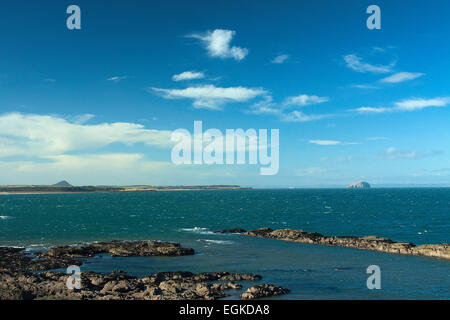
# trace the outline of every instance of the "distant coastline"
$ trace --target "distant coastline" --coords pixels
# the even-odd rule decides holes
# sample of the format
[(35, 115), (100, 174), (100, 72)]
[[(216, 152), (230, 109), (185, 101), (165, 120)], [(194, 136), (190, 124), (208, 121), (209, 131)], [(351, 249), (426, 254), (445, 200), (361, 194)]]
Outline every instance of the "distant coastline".
[(24, 185), (19, 186), (0, 186), (0, 194), (57, 194), (80, 193), (111, 193), (134, 192), (147, 192), (170, 191), (206, 190), (227, 190), (252, 189), (248, 187), (242, 187), (235, 185), (221, 185), (187, 186), (111, 186), (63, 186), (41, 185)]

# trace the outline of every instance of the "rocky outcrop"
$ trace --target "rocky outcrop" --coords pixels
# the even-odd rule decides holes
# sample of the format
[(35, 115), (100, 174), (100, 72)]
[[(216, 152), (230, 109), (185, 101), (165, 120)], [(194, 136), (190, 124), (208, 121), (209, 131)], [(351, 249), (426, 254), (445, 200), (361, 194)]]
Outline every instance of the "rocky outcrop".
[(190, 255), (194, 254), (194, 250), (190, 248), (183, 248), (177, 243), (154, 241), (113, 241), (109, 242), (102, 242), (76, 246), (62, 246), (54, 247), (47, 251), (36, 254), (39, 257), (44, 258), (48, 257), (57, 258), (71, 258), (92, 257), (101, 253), (108, 253), (112, 256), (117, 257), (144, 256), (175, 256)]
[(359, 181), (359, 182), (352, 183), (347, 186), (347, 188), (358, 189), (367, 189), (371, 188), (371, 185), (367, 182), (363, 181)]
[(360, 237), (350, 236), (325, 236), (321, 234), (313, 232), (307, 232), (302, 230), (286, 229), (273, 230), (269, 228), (260, 228), (254, 230), (242, 232), (243, 235), (287, 241), (303, 243), (345, 247), (399, 254), (422, 256), (446, 259), (450, 259), (450, 244), (429, 244), (416, 246), (416, 244), (404, 242), (396, 242), (390, 239), (373, 236)]
[(154, 241), (112, 241), (108, 242), (93, 243), (88, 245), (68, 246), (59, 246), (51, 248), (49, 251), (44, 251), (31, 254), (26, 253), (23, 248), (0, 247), (0, 270), (27, 271), (49, 270), (53, 269), (66, 268), (71, 265), (82, 265), (81, 258), (88, 258), (103, 253), (107, 253), (115, 257), (146, 256), (175, 256), (190, 255), (194, 254), (194, 249), (182, 247), (177, 243)]
[(256, 299), (286, 294), (290, 292), (290, 290), (282, 287), (270, 284), (258, 284), (260, 285), (253, 286), (248, 289), (243, 293), (241, 294), (241, 298), (247, 300), (252, 299)]
[(57, 258), (50, 257), (46, 257), (39, 259), (32, 255), (25, 253), (25, 248), (20, 248), (0, 247), (0, 271), (14, 270), (15, 271), (19, 270), (23, 271), (27, 270), (32, 271), (47, 270), (63, 268), (66, 268), (71, 265), (81, 265), (83, 261), (79, 260), (65, 257)]
[(242, 290), (242, 285), (233, 282), (229, 279), (238, 279), (238, 281), (252, 281), (261, 279), (259, 275), (247, 274), (234, 274), (226, 272), (193, 274), (189, 272), (169, 272), (152, 274), (141, 278), (130, 276), (121, 271), (116, 271), (109, 274), (104, 274), (84, 271), (81, 275), (81, 289), (68, 290), (66, 283), (69, 275), (57, 272), (36, 273), (17, 271), (0, 271), (0, 300), (46, 300), (50, 299), (65, 300), (108, 300), (112, 299), (131, 300), (178, 300), (182, 299), (197, 300), (211, 300), (230, 296), (225, 290)]
[(53, 269), (65, 268), (71, 265), (82, 265), (84, 261), (79, 259), (92, 257), (100, 253), (108, 253), (114, 256), (126, 257), (133, 256), (177, 256), (195, 253), (193, 249), (183, 248), (177, 243), (150, 241), (113, 241), (79, 246), (68, 246), (54, 247), (49, 250), (31, 255), (22, 248), (14, 248), (0, 247), (0, 300), (31, 300), (35, 299), (56, 300), (104, 300), (108, 299), (135, 300), (172, 300), (176, 299), (203, 300), (219, 299), (228, 296), (227, 290), (242, 290), (242, 285), (234, 282), (261, 280), (261, 276), (255, 274), (220, 272), (210, 272), (194, 274), (190, 272), (161, 272), (139, 278), (128, 275), (122, 271), (115, 271), (109, 274), (86, 272), (81, 273), (81, 288), (72, 290), (67, 288), (67, 281), (70, 275), (64, 273), (49, 271), (38, 273), (31, 271), (42, 271)]

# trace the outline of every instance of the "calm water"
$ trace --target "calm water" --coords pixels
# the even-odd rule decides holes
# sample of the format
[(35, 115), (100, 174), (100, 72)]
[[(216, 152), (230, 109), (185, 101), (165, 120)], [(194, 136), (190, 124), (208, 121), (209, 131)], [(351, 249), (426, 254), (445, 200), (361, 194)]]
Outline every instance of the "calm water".
[[(318, 232), (328, 235), (377, 235), (418, 244), (429, 243), (450, 243), (450, 188), (429, 189), (382, 189), (360, 190), (330, 189), (318, 190), (261, 190), (193, 191), (142, 193), (73, 194), (57, 195), (0, 195), (0, 245), (25, 246), (33, 250), (54, 245), (117, 239), (156, 239), (176, 241), (187, 247), (193, 247), (198, 254), (187, 257), (113, 258), (101, 255), (82, 266), (82, 270), (105, 271), (121, 269), (137, 276), (154, 272), (175, 270), (252, 272), (263, 275), (263, 281), (283, 285), (293, 291), (285, 299), (450, 299), (450, 262), (436, 259), (395, 255), (351, 249), (300, 244), (232, 235), (212, 234), (213, 230), (240, 227), (248, 229), (266, 226), (273, 228), (294, 228)], [(379, 265), (382, 272), (382, 290), (368, 290), (366, 286), (366, 267), (374, 264)]]

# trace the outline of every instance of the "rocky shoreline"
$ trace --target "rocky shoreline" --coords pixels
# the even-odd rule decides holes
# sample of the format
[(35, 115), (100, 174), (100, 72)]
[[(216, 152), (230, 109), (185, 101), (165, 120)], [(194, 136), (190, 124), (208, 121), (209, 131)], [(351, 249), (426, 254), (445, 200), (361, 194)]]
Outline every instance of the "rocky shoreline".
[[(208, 272), (195, 274), (190, 272), (162, 272), (148, 275), (140, 278), (129, 275), (122, 271), (114, 271), (108, 274), (93, 272), (84, 272), (80, 274), (81, 285), (80, 289), (68, 289), (67, 284), (70, 274), (47, 270), (65, 268), (74, 265), (80, 266), (88, 259), (100, 254), (108, 254), (113, 257), (150, 256), (181, 256), (195, 254), (194, 249), (182, 247), (177, 243), (154, 241), (111, 241), (85, 245), (52, 247), (49, 251), (38, 252), (34, 254), (27, 253), (24, 248), (0, 247), (0, 300), (179, 300), (210, 300), (222, 298), (229, 296), (228, 290), (242, 290), (242, 284), (235, 282), (252, 282), (261, 280), (261, 276), (255, 274), (220, 272)], [(288, 293), (288, 289), (269, 284), (258, 284), (248, 289), (241, 295), (241, 299), (255, 299)]]
[(365, 250), (369, 250), (397, 254), (411, 255), (429, 257), (444, 259), (450, 259), (450, 244), (426, 244), (417, 246), (412, 243), (396, 242), (388, 238), (383, 238), (375, 236), (358, 237), (352, 236), (327, 236), (314, 232), (307, 232), (302, 230), (286, 229), (281, 229), (275, 230), (264, 227), (255, 230), (247, 231), (240, 228), (216, 231), (216, 233), (234, 233), (249, 236), (301, 243), (334, 246), (346, 247)]

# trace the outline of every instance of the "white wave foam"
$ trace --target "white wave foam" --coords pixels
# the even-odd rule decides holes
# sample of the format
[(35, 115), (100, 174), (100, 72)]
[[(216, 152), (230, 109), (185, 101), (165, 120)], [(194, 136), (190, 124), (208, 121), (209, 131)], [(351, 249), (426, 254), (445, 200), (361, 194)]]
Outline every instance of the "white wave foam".
[(4, 220), (11, 219), (14, 217), (8, 216), (0, 216), (0, 220)]
[(219, 244), (227, 245), (235, 243), (233, 241), (223, 240), (217, 240), (207, 239), (202, 240), (208, 243)]
[(188, 232), (196, 233), (201, 234), (213, 234), (215, 233), (211, 231), (207, 228), (197, 227), (193, 227), (195, 228), (184, 228), (180, 229), (181, 231)]

